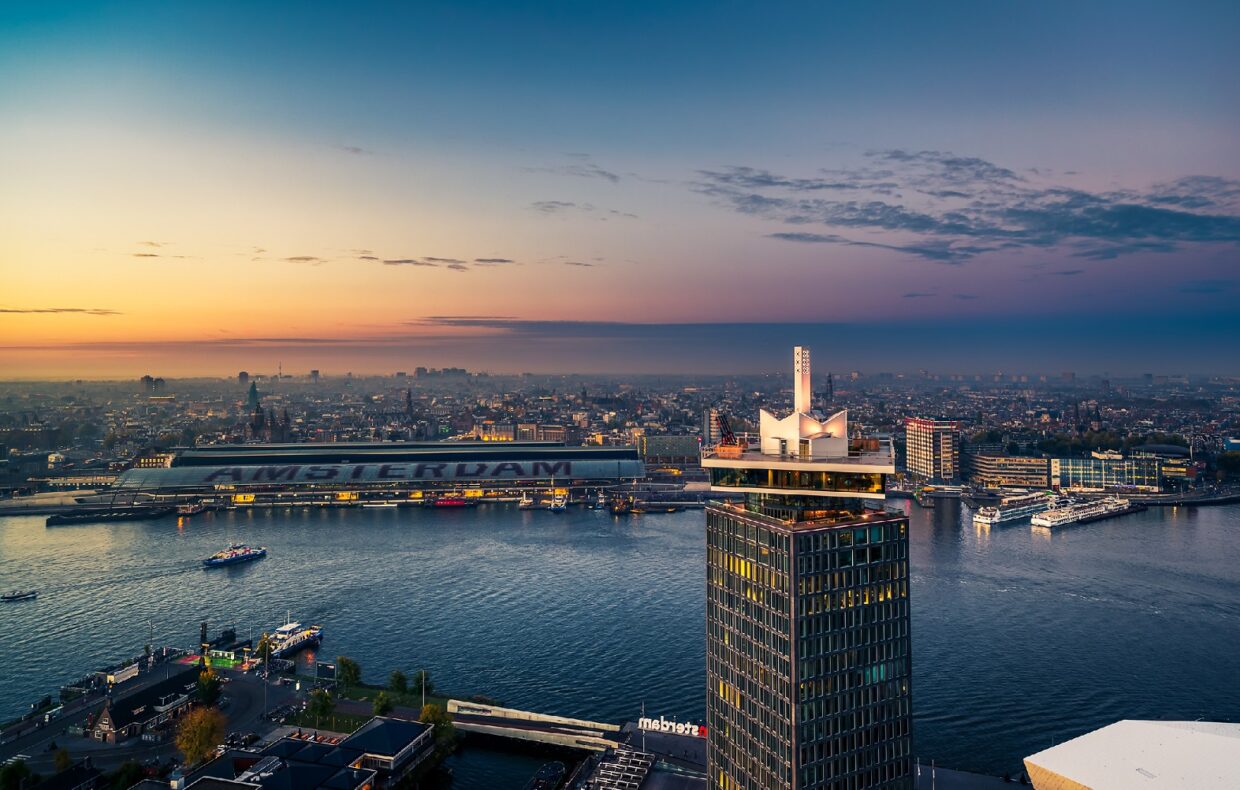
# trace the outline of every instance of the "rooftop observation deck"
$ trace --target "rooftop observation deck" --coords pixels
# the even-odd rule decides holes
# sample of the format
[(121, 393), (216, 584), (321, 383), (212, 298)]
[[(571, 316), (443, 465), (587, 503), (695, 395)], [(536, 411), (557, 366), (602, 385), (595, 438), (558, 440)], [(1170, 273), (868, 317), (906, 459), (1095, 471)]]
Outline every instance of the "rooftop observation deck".
[(890, 438), (870, 437), (850, 441), (847, 455), (816, 456), (794, 452), (779, 454), (764, 453), (760, 451), (760, 441), (758, 435), (737, 435), (738, 443), (733, 445), (719, 445), (702, 449), (702, 465), (708, 467), (723, 467), (738, 468), (745, 467), (804, 470), (827, 470), (894, 473), (894, 452)]

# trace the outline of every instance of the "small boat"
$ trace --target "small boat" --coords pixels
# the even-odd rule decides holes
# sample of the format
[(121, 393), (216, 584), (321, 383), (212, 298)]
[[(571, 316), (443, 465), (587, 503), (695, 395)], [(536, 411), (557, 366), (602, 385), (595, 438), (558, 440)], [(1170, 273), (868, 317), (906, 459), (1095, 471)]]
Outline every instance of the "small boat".
[(523, 493), (518, 503), (518, 508), (524, 510), (532, 509), (535, 505), (534, 499), (530, 496), (528, 492), (523, 492)]
[(609, 508), (611, 515), (626, 515), (632, 513), (634, 502), (632, 497), (624, 496), (615, 496), (610, 503)]
[(548, 508), (551, 512), (561, 513), (566, 511), (568, 498), (564, 495), (554, 494)]
[(38, 591), (27, 591), (15, 590), (0, 596), (0, 601), (11, 602), (36, 599), (38, 595)]
[(201, 561), (205, 568), (210, 568), (223, 566), (256, 560), (265, 557), (267, 553), (266, 547), (250, 547), (244, 544), (235, 544)]
[(434, 507), (445, 508), (467, 507), (470, 503), (463, 497), (455, 495), (447, 495), (436, 498), (433, 503)]
[(362, 508), (396, 508), (398, 505), (394, 502), (370, 502), (362, 504)]
[(599, 489), (594, 508), (599, 510), (604, 509), (608, 506), (608, 501), (604, 492), (603, 489)]
[(177, 514), (183, 516), (189, 516), (199, 514), (205, 511), (206, 509), (205, 505), (201, 503), (194, 503), (190, 504), (186, 504), (178, 505), (176, 509)]

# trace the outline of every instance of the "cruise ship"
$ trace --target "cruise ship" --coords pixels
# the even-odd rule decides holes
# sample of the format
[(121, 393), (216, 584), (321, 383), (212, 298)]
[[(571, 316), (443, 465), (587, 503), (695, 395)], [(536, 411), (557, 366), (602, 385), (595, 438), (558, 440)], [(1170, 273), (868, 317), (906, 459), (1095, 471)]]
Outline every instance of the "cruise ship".
[(1003, 497), (998, 505), (984, 506), (978, 509), (973, 516), (974, 523), (988, 526), (1019, 521), (1047, 510), (1061, 501), (1047, 492), (1027, 492)]
[(1095, 521), (1145, 509), (1143, 505), (1138, 504), (1134, 505), (1129, 500), (1117, 497), (1106, 498), (1071, 504), (1064, 507), (1048, 510), (1033, 517), (1032, 524), (1039, 527), (1054, 528), (1068, 525)]
[(234, 544), (226, 549), (218, 552), (202, 561), (203, 567), (208, 568), (217, 567), (251, 561), (263, 558), (267, 553), (266, 547), (250, 547), (244, 544)]
[(304, 648), (321, 643), (323, 628), (318, 625), (304, 625), (298, 622), (288, 622), (275, 630), (271, 638), (273, 646), (272, 656), (276, 658), (283, 658)]

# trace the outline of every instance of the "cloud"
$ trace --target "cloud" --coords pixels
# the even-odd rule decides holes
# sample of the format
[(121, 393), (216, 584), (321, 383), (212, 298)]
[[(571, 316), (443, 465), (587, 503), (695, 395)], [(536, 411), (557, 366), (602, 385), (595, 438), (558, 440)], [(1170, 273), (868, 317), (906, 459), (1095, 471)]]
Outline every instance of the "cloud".
[[(1027, 177), (986, 160), (937, 151), (896, 150), (867, 152), (861, 167), (819, 171), (807, 176), (786, 176), (758, 168), (737, 166), (698, 172), (699, 179), (690, 188), (739, 213), (794, 226), (820, 226), (829, 232), (791, 231), (769, 233), (767, 237), (794, 242), (868, 246), (902, 252), (940, 263), (961, 263), (993, 251), (1062, 249), (1070, 256), (1103, 261), (1132, 254), (1175, 252), (1190, 244), (1240, 245), (1240, 181), (1210, 176), (1190, 176), (1142, 190), (1087, 191), (1043, 181), (1040, 173)], [(864, 238), (865, 234), (882, 234), (881, 241)], [(855, 232), (846, 236), (835, 231), (844, 229)]]
[(550, 200), (532, 202), (530, 206), (533, 210), (548, 214), (562, 212), (567, 210), (578, 209), (584, 211), (592, 211), (594, 207), (589, 204), (580, 204), (568, 201)]
[(465, 272), (463, 271), (468, 271), (468, 267), (462, 262), (457, 261), (449, 264), (445, 267), (451, 270)]
[(1185, 281), (1178, 289), (1180, 293), (1193, 294), (1217, 294), (1229, 292), (1235, 288), (1237, 281), (1229, 279), (1202, 279)]
[(368, 149), (353, 145), (336, 145), (334, 147), (341, 151), (358, 156), (369, 156), (374, 155), (374, 152)]
[(635, 214), (621, 211), (613, 209), (608, 210), (609, 214), (625, 218), (637, 219), (639, 217)]
[(132, 257), (153, 258), (157, 258), (162, 256), (157, 253), (132, 253)]
[(475, 258), (473, 263), (480, 266), (491, 266), (511, 264), (515, 263), (514, 259), (502, 258)]
[(404, 258), (402, 259), (384, 259), (383, 264), (389, 266), (410, 266), (433, 267), (437, 267), (438, 263), (413, 258)]
[(138, 242), (138, 245), (143, 246), (159, 248), (167, 245), (167, 242), (160, 242), (147, 240)]
[(427, 256), (422, 259), (427, 262), (454, 265), (464, 265), (465, 261), (457, 259), (451, 258), (431, 257)]
[(317, 263), (321, 263), (325, 261), (325, 259), (316, 256), (304, 255), (299, 255), (297, 256), (293, 256), (285, 257), (281, 260), (289, 262)]
[(371, 255), (359, 255), (358, 258), (360, 260), (377, 261), (381, 259), (376, 256)]
[(596, 265), (590, 262), (574, 261), (563, 261), (564, 265), (578, 267), (592, 267)]
[(530, 172), (544, 172), (585, 178), (600, 179), (613, 183), (618, 183), (622, 179), (617, 173), (607, 170), (588, 160), (588, 154), (570, 154), (568, 155), (579, 160), (569, 164), (548, 167), (526, 168)]
[(907, 292), (902, 295), (902, 298), (909, 299), (921, 298), (934, 296), (934, 293), (924, 292)]
[(109, 316), (122, 315), (123, 313), (111, 309), (95, 308), (0, 308), (0, 314), (79, 314), (95, 316)]

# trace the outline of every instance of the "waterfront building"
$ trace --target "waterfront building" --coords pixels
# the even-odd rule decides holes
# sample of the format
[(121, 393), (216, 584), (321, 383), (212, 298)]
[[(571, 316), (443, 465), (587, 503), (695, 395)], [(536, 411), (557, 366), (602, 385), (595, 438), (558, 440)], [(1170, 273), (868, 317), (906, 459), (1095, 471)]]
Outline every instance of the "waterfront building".
[(547, 442), (473, 442), (413, 442), (208, 445), (177, 449), (167, 467), (131, 469), (118, 476), (113, 489), (124, 495), (140, 492), (166, 497), (191, 497), (224, 505), (361, 504), (371, 499), (419, 504), (447, 491), (474, 497), (515, 496), (521, 489), (545, 487), (552, 479), (567, 487), (589, 490), (618, 485), (645, 476), (645, 468), (635, 447), (573, 447)]
[(707, 749), (709, 785), (716, 790), (747, 788), (911, 788), (911, 666), (907, 516), (881, 509), (886, 476), (895, 472), (890, 441), (851, 434), (846, 410), (827, 417), (811, 407), (809, 350), (795, 349), (794, 409), (783, 419), (762, 409), (756, 447), (742, 437), (702, 453), (713, 491), (744, 494), (743, 505), (714, 503), (707, 508)]
[(660, 435), (656, 436), (643, 436), (638, 438), (638, 450), (645, 463), (696, 463), (700, 456), (700, 442), (698, 436), (686, 435), (677, 435), (673, 436)]
[(1090, 491), (1122, 490), (1155, 491), (1160, 490), (1162, 479), (1162, 458), (1149, 453), (1134, 453), (1127, 456), (1115, 451), (1094, 451), (1089, 458), (1055, 458), (1050, 460), (1051, 486), (1057, 489)]
[(1127, 790), (1137, 787), (1153, 790), (1221, 790), (1240, 787), (1240, 763), (1235, 759), (1240, 750), (1240, 724), (1198, 721), (1157, 721), (1123, 720), (1064, 742), (1025, 758), (1024, 763), (1035, 790)]
[(199, 669), (195, 667), (177, 673), (142, 690), (121, 698), (107, 698), (90, 732), (92, 738), (110, 743), (116, 743), (162, 727), (179, 717), (192, 702), (196, 691)]
[(1050, 459), (992, 454), (977, 454), (972, 457), (972, 474), (971, 481), (975, 485), (987, 488), (1015, 487), (1020, 488), (1048, 488), (1051, 483)]
[(909, 473), (919, 480), (939, 482), (955, 482), (960, 476), (960, 426), (957, 421), (925, 418), (909, 418), (906, 422), (906, 467)]

